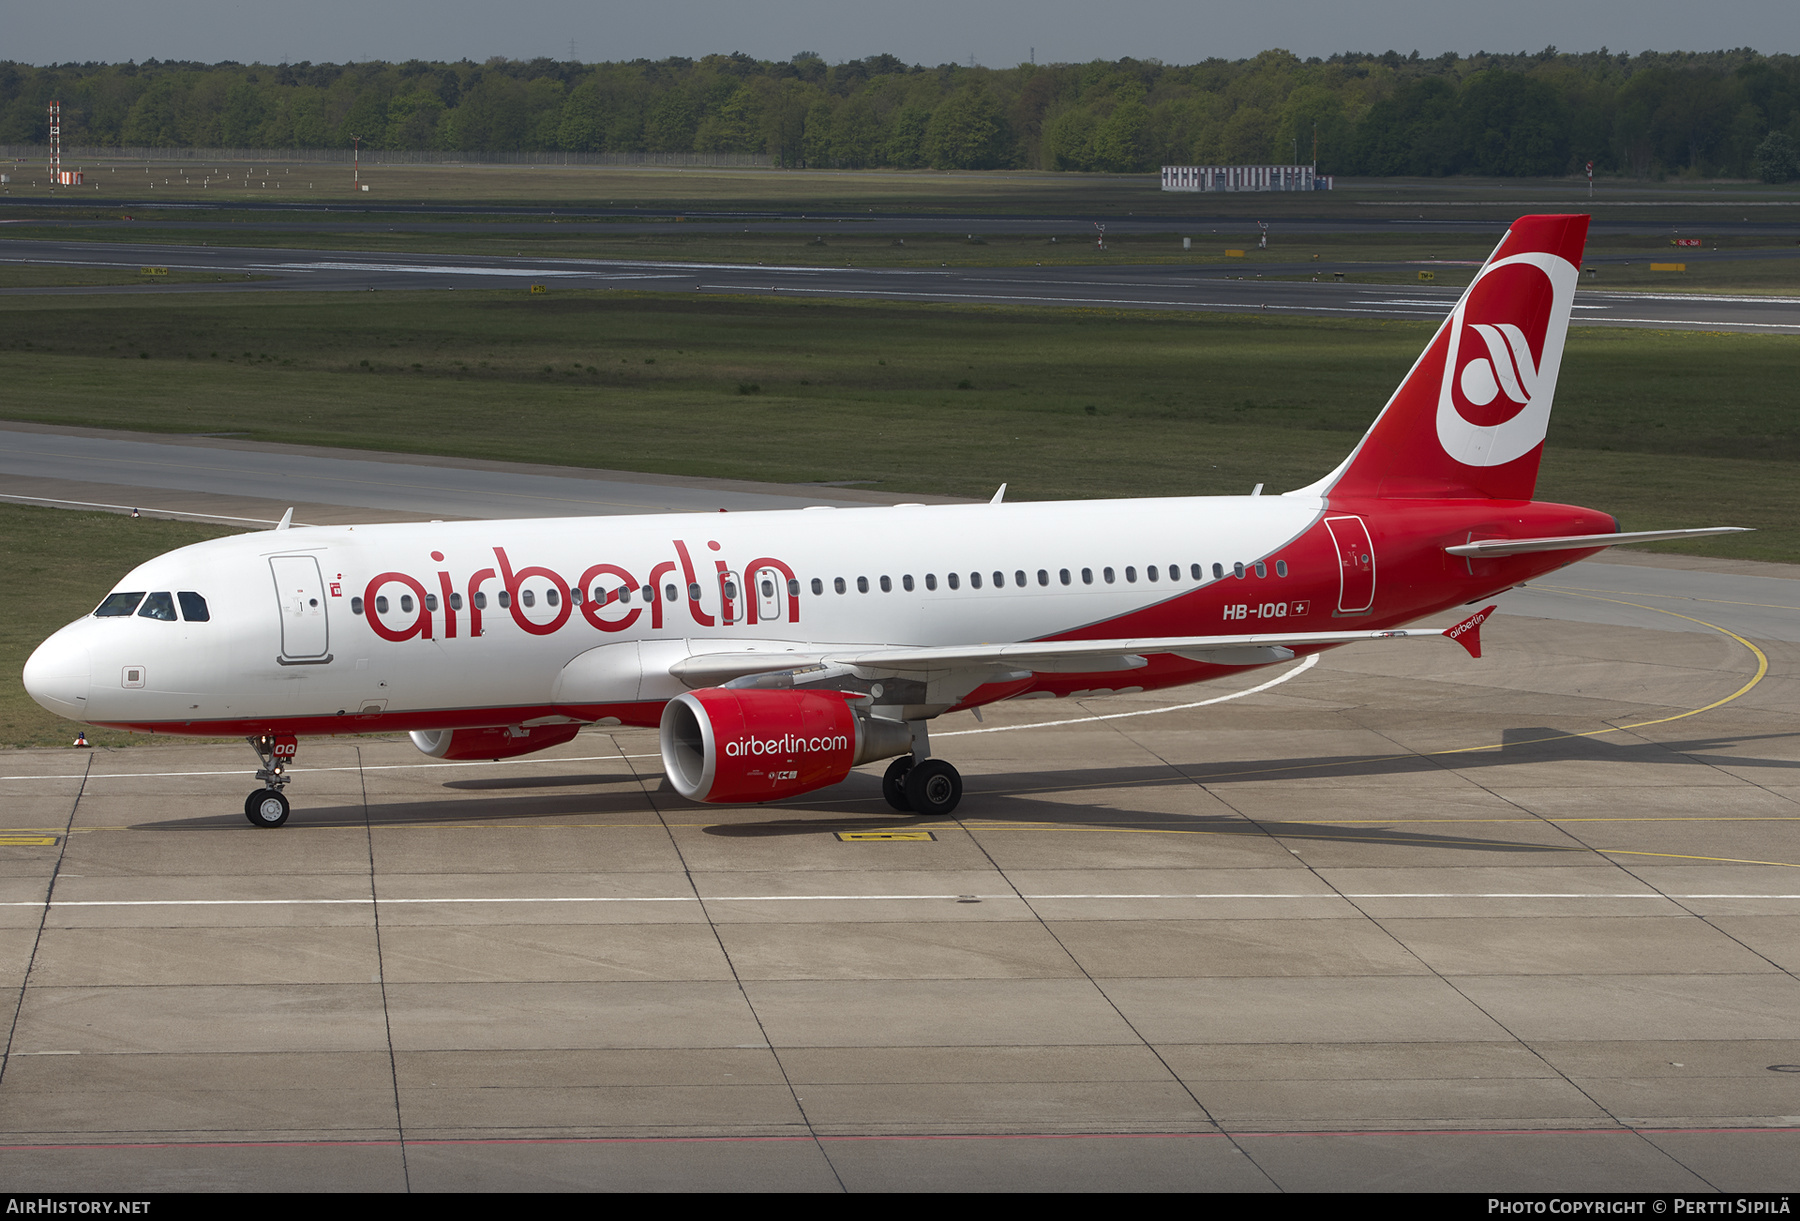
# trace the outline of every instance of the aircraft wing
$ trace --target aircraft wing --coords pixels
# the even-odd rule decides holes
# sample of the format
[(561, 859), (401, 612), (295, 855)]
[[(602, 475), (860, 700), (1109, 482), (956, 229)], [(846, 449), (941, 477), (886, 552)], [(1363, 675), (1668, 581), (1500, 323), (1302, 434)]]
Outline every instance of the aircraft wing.
[(1696, 529), (1603, 534), (1525, 539), (1490, 539), (1445, 547), (1446, 553), (1465, 558), (1490, 558), (1551, 551), (1602, 548), (1625, 544), (1685, 539), (1742, 532), (1750, 532), (1751, 528), (1721, 527)]
[(855, 646), (782, 653), (757, 652), (713, 653), (687, 657), (671, 665), (669, 672), (690, 687), (709, 686), (753, 675), (819, 664), (901, 674), (984, 667), (1030, 672), (1099, 673), (1143, 668), (1147, 655), (1168, 654), (1220, 665), (1264, 665), (1293, 658), (1295, 648), (1367, 641), (1445, 637), (1456, 641), (1475, 657), (1480, 657), (1479, 629), (1495, 608), (1490, 606), (1449, 628), (1422, 627), (1353, 631), (1136, 638), (942, 646)]

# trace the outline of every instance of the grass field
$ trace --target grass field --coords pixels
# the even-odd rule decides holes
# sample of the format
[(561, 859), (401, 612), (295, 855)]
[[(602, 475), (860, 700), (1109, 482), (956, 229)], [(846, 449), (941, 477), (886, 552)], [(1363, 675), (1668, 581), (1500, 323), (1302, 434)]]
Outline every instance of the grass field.
[(0, 288), (80, 287), (103, 286), (120, 287), (153, 286), (159, 283), (240, 283), (254, 279), (270, 279), (268, 276), (165, 270), (164, 274), (148, 276), (133, 268), (107, 268), (25, 265), (0, 261)]
[(1158, 175), (1063, 174), (1025, 171), (838, 171), (637, 167), (363, 164), (359, 180), (371, 190), (355, 191), (349, 163), (198, 163), (190, 161), (84, 163), (87, 180), (82, 188), (50, 188), (41, 173), (35, 183), (28, 172), (15, 174), (9, 191), (13, 198), (149, 202), (361, 203), (522, 204), (723, 211), (776, 210), (804, 207), (835, 210), (904, 209), (930, 213), (1013, 212), (1025, 208), (1057, 213), (1132, 206), (1130, 201), (1162, 197)]
[(187, 161), (88, 162), (84, 188), (50, 188), (34, 168), (20, 167), (9, 190), (13, 198), (149, 202), (358, 203), (482, 203), (713, 211), (905, 211), (941, 215), (1129, 215), (1295, 217), (1341, 214), (1347, 202), (1391, 213), (1406, 210), (1471, 219), (1507, 218), (1522, 211), (1598, 211), (1622, 206), (1654, 223), (1749, 203), (1771, 220), (1800, 216), (1800, 190), (1754, 183), (1601, 181), (1592, 197), (1580, 179), (1340, 179), (1335, 192), (1178, 194), (1162, 192), (1155, 173), (1118, 175), (1016, 171), (795, 170), (561, 166), (427, 165), (363, 164), (361, 180), (371, 191), (353, 191), (351, 167), (343, 162), (205, 163)]
[[(1022, 498), (1225, 493), (1302, 485), (1331, 468), (1366, 427), (1430, 334), (1430, 324), (616, 294), (482, 293), (0, 299), (0, 374), (10, 391), (0, 411), (7, 418), (180, 433), (232, 431), (270, 440), (787, 482), (855, 479), (889, 490), (984, 496), (1003, 480)], [(1800, 426), (1790, 404), (1800, 338), (1615, 329), (1574, 330), (1567, 346), (1542, 495), (1615, 511), (1630, 529), (1726, 523), (1758, 526), (1759, 534), (1701, 545), (1711, 554), (1800, 561), (1800, 508), (1791, 490)]]
[[(1800, 257), (1699, 261), (1678, 251), (1659, 251), (1650, 256), (1624, 263), (1613, 261), (1598, 266), (1596, 276), (1583, 278), (1583, 289), (1695, 293), (1751, 294), (1766, 296), (1800, 296)], [(1684, 264), (1685, 271), (1656, 270), (1652, 262)]]
[[(39, 707), (25, 692), (18, 677), (31, 650), (58, 628), (90, 611), (119, 578), (137, 564), (174, 548), (234, 532), (228, 529), (186, 523), (0, 504), (0, 578), (15, 595), (10, 613), (0, 619), (0, 746), (52, 746), (69, 744), (78, 727)], [(95, 746), (141, 743), (151, 739), (98, 729), (88, 734)]]

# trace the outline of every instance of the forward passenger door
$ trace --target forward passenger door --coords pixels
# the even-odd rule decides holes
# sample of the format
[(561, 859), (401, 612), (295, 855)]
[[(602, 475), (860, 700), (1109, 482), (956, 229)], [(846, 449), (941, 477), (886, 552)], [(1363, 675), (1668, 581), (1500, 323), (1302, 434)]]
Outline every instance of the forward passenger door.
[(280, 661), (289, 664), (301, 664), (328, 661), (329, 636), (324, 585), (316, 558), (310, 555), (270, 557), (270, 563), (279, 609), (282, 637)]

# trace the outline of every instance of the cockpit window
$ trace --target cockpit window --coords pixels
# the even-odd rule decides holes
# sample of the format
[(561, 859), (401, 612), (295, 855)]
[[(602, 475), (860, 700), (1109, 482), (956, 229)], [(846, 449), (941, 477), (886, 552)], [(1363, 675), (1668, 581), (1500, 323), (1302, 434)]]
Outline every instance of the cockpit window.
[(210, 618), (208, 606), (203, 596), (194, 591), (180, 591), (177, 596), (180, 604), (183, 619), (189, 622), (207, 622)]
[(139, 602), (145, 595), (141, 590), (136, 592), (116, 592), (109, 595), (94, 612), (95, 617), (106, 617), (129, 616), (135, 611)]
[(143, 617), (165, 621), (175, 621), (177, 617), (173, 598), (168, 591), (151, 592), (145, 599), (138, 613), (139, 617)]

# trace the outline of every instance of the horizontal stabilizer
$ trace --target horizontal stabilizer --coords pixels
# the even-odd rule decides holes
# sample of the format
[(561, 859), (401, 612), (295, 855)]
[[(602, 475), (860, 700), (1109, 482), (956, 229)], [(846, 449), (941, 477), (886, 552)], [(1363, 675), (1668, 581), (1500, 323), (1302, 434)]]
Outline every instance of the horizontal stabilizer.
[(1533, 553), (1601, 548), (1625, 544), (1664, 541), (1749, 532), (1753, 528), (1731, 527), (1601, 534), (1527, 539), (1500, 539), (1484, 540), (1445, 547), (1446, 553), (1465, 558), (1491, 558)]

